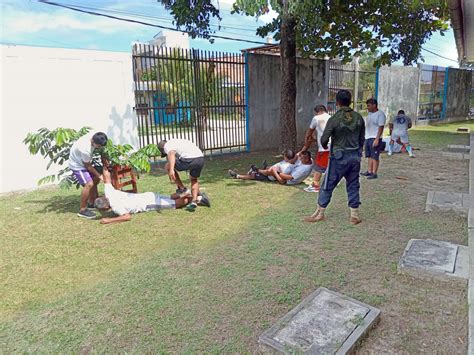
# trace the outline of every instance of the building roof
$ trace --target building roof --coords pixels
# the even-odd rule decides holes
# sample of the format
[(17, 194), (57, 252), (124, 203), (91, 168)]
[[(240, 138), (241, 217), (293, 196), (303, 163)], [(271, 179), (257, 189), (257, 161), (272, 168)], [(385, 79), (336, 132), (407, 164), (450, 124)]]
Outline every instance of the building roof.
[(458, 54), (458, 59), (461, 66), (465, 66), (474, 65), (474, 0), (448, 0), (449, 7), (451, 18), (451, 22), (454, 33)]

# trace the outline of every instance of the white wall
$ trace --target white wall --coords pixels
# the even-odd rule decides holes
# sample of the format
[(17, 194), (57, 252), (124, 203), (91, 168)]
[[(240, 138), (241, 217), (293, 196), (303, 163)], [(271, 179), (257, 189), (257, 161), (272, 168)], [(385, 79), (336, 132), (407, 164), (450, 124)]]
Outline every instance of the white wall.
[(137, 122), (134, 110), (134, 103), (131, 54), (124, 53), (69, 49), (1, 45), (0, 50), (1, 80), (0, 102), (1, 110), (0, 193), (36, 187), (39, 179), (51, 172), (46, 170), (46, 161), (40, 156), (31, 156), (22, 141), (28, 132), (33, 132), (42, 127), (53, 129), (57, 127), (79, 128), (90, 125), (95, 131), (103, 131), (116, 143), (128, 143), (138, 147)]

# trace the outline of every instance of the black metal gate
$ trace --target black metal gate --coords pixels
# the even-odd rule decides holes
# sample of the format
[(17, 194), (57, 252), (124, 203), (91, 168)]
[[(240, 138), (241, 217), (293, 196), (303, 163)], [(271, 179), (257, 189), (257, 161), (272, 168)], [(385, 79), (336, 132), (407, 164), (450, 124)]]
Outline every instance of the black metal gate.
[(245, 75), (246, 65), (243, 55), (207, 51), (160, 47), (144, 44), (135, 44), (132, 51), (136, 109), (140, 145), (155, 144), (163, 139), (182, 138), (193, 141), (205, 152), (209, 154), (247, 150), (247, 108)]
[(345, 89), (351, 92), (353, 99), (353, 108), (364, 116), (368, 115), (365, 103), (367, 99), (377, 96), (378, 78), (377, 71), (372, 68), (372, 64), (363, 64), (359, 65), (356, 61), (346, 64), (342, 64), (340, 61), (332, 60), (329, 63), (329, 81), (328, 104), (328, 111), (331, 115), (336, 112), (336, 95), (339, 90)]

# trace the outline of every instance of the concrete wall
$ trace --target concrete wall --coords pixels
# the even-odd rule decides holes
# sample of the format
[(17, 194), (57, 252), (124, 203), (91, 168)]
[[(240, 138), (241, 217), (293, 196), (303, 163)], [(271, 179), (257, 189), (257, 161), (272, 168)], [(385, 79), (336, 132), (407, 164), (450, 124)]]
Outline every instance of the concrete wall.
[(393, 66), (389, 67), (385, 66), (379, 69), (378, 99), (379, 107), (388, 117), (397, 114), (398, 110), (403, 109), (408, 116), (415, 120), (417, 115), (418, 92), (419, 84), (419, 69), (415, 67)]
[(31, 156), (22, 141), (28, 132), (33, 132), (42, 127), (53, 129), (57, 127), (79, 128), (83, 126), (89, 126), (98, 131), (104, 131), (115, 143), (129, 143), (138, 147), (137, 122), (133, 109), (134, 103), (131, 55), (126, 53), (18, 46), (5, 46), (1, 47), (1, 105), (0, 192), (5, 192), (36, 187), (39, 179), (55, 170), (46, 171), (46, 161), (40, 156)]
[(452, 68), (448, 68), (448, 82), (446, 104), (446, 118), (456, 118), (465, 119), (468, 115), (470, 104), (469, 100), (470, 98), (470, 93), (472, 82), (472, 71), (458, 69)]
[[(253, 54), (248, 54), (249, 72), (249, 139), (251, 151), (278, 148), (279, 142), (279, 121), (281, 77), (280, 72), (280, 57), (271, 55)], [(322, 60), (297, 59), (297, 81), (296, 118), (298, 141), (302, 141), (313, 115), (313, 109), (316, 104), (327, 104), (328, 82), (328, 74), (326, 62)]]

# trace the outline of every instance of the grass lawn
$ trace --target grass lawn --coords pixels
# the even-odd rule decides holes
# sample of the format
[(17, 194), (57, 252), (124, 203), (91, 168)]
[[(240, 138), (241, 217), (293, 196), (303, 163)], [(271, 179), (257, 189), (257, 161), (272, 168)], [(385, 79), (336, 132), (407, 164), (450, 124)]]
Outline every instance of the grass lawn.
[[(271, 157), (272, 152), (224, 156), (207, 161), (201, 184), (212, 200), (212, 208), (200, 208), (192, 214), (183, 210), (144, 213), (134, 216), (131, 222), (115, 225), (105, 225), (76, 217), (80, 191), (50, 188), (0, 198), (1, 293), (0, 306), (0, 345), (3, 353), (18, 352), (228, 352), (249, 353), (257, 351), (257, 336), (317, 288), (323, 286), (356, 298), (381, 309), (381, 321), (361, 346), (361, 352), (465, 353), (467, 341), (467, 289), (448, 282), (424, 281), (396, 274), (397, 262), (410, 238), (432, 238), (467, 245), (467, 220), (452, 213), (423, 213), (427, 190), (468, 192), (468, 163), (439, 156), (447, 144), (469, 144), (469, 134), (453, 133), (458, 126), (474, 127), (464, 122), (441, 126), (418, 127), (410, 133), (418, 157), (410, 160), (405, 154), (382, 158), (379, 180), (362, 180), (362, 225), (350, 226), (344, 184), (337, 188), (327, 212), (328, 221), (318, 224), (304, 224), (301, 219), (314, 211), (316, 194), (302, 192), (304, 186), (288, 187), (267, 183), (235, 181), (225, 177), (229, 167), (245, 172), (250, 164)], [(171, 193), (174, 188), (163, 173), (140, 176), (139, 190)]]

